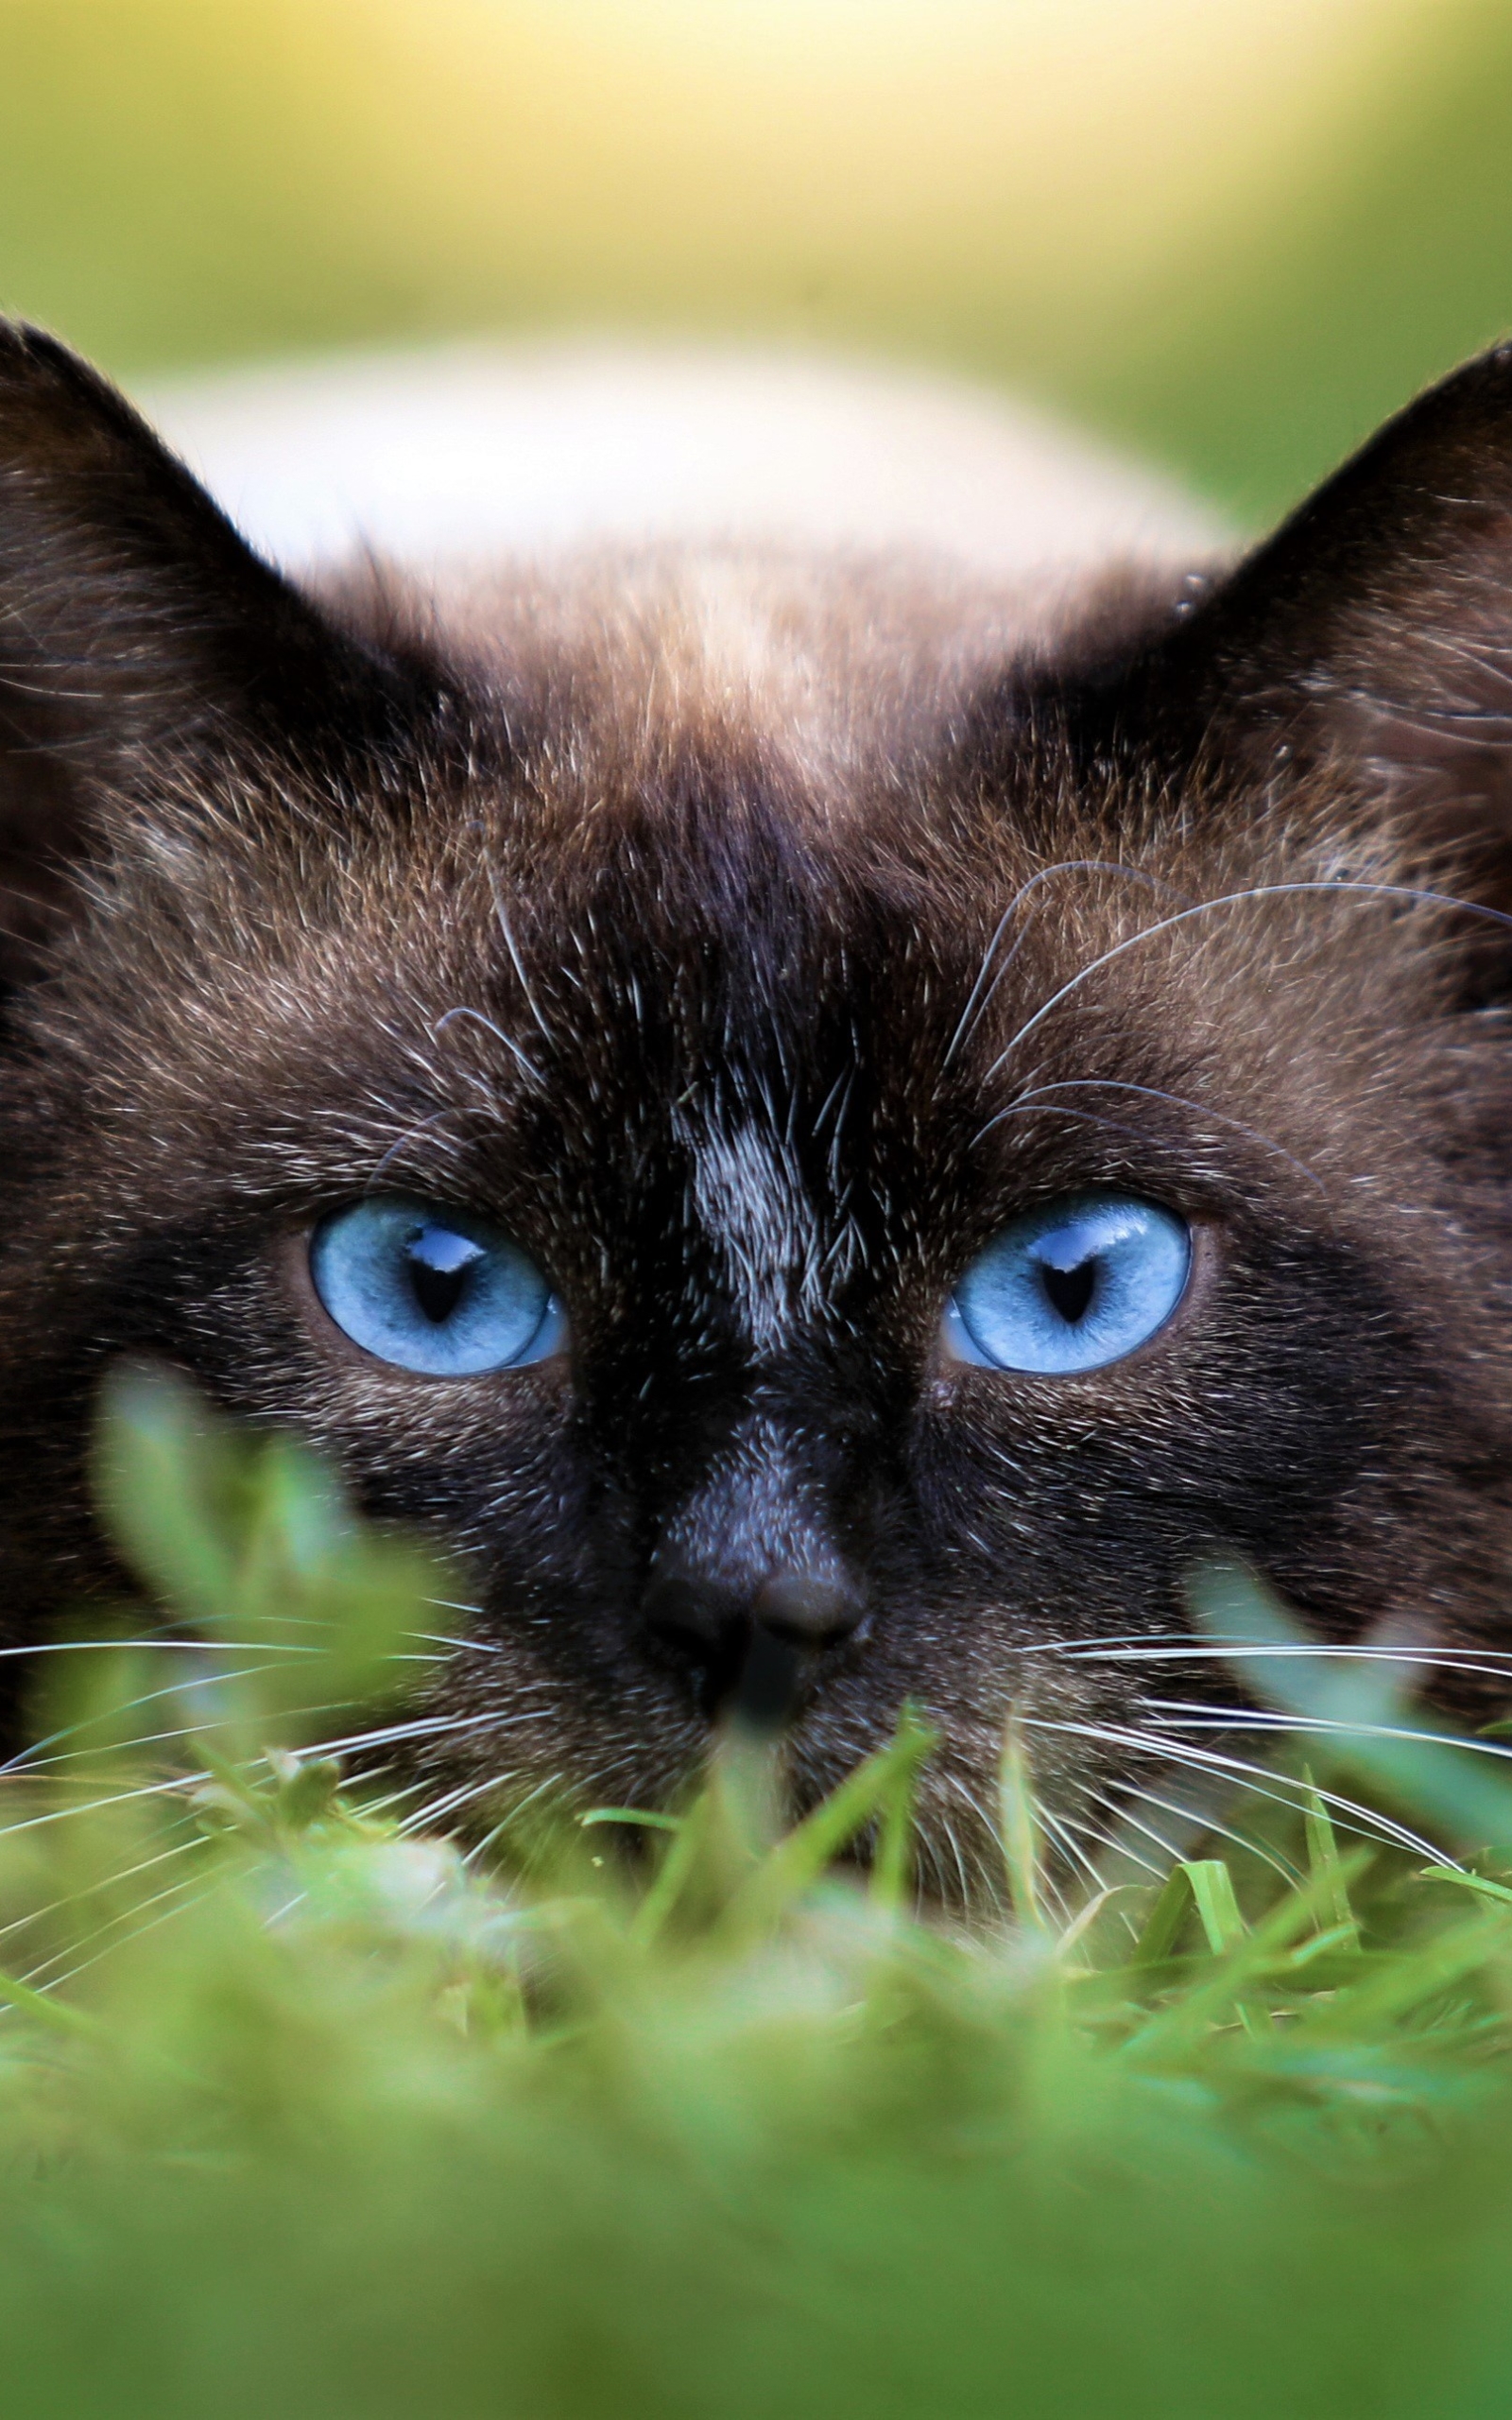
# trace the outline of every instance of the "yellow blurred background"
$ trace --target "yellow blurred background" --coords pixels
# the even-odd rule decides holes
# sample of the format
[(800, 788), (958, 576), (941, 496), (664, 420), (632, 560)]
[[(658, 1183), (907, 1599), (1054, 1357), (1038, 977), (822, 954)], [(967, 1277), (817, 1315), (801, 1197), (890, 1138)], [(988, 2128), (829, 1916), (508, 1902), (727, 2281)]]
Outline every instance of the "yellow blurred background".
[(1417, 385), (1512, 323), (1512, 0), (0, 0), (0, 302), (49, 322), (120, 374), (476, 330), (605, 327), (805, 341), (944, 364), (1040, 397), (1170, 466), (1243, 520), (1271, 515)]

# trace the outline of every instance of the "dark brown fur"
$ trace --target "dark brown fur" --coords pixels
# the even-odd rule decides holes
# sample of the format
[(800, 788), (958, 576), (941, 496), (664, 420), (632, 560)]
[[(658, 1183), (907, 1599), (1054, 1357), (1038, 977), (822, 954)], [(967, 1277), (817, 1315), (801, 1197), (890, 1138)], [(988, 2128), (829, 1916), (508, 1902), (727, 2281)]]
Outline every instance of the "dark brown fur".
[[(776, 1570), (838, 1571), (866, 1599), (863, 1629), (804, 1661), (790, 1744), (799, 1792), (824, 1789), (919, 1700), (943, 1731), (924, 1808), (935, 1876), (958, 1890), (983, 1860), (1004, 1716), (1018, 1704), (1065, 1857), (1162, 1817), (1161, 1700), (1213, 1694), (1207, 1674), (1082, 1651), (1184, 1637), (1183, 1575), (1212, 1553), (1252, 1561), (1330, 1637), (1397, 1619), (1448, 1642), (1512, 1647), (1512, 1223), (1507, 929), (1471, 908), (1512, 904), (1512, 352), (1487, 355), (1416, 406), (1236, 575), (1170, 594), (1109, 588), (1055, 649), (1016, 639), (1009, 602), (957, 594), (923, 570), (698, 558), (589, 566), (548, 596), (521, 581), (472, 598), (453, 635), (372, 583), (315, 604), (261, 566), (111, 391), (46, 338), (12, 330), (0, 344), (0, 584), (7, 768), (0, 854), (11, 898), (0, 1125), (0, 1553), (9, 1640), (35, 1639), (63, 1595), (107, 1576), (81, 1478), (94, 1386), (112, 1356), (167, 1357), (230, 1407), (316, 1439), (375, 1510), (432, 1524), (465, 1558), (473, 1611), (448, 1615), (420, 1763), (438, 1801), (560, 1782), (601, 1800), (663, 1801), (701, 1755), (742, 1641), (682, 1651), (646, 1622), (647, 1586), (673, 1565), (742, 1603)], [(570, 1307), (571, 1350), (533, 1368), (460, 1381), (413, 1377), (352, 1347), (314, 1300), (301, 1244), (316, 1218), (379, 1183), (488, 1212), (547, 1270)], [(937, 1341), (941, 1308), (967, 1262), (1014, 1213), (1062, 1191), (1107, 1184), (1171, 1203), (1199, 1231), (1197, 1276), (1172, 1324), (1130, 1359), (1078, 1378), (1030, 1378), (952, 1364)]]

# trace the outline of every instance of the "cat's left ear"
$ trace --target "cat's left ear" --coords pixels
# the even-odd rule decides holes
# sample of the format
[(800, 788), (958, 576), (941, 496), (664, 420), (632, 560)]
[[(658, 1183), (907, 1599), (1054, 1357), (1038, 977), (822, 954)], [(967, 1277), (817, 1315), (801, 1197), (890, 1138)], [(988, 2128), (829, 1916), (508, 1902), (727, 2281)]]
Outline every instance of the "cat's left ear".
[(1315, 774), (1363, 814), (1390, 816), (1408, 854), (1486, 904), (1512, 909), (1512, 343), (1470, 362), (1401, 412), (1234, 572), (1192, 604), (1131, 669), (1121, 705), (1126, 727), (1149, 735), (1160, 754), (1233, 771), (1290, 795), (1295, 776)]
[(348, 632), (251, 550), (207, 494), (112, 387), (51, 337), (0, 320), (0, 987), (26, 978), (75, 894), (72, 877), (99, 841), (102, 810), (114, 799), (193, 792), (199, 779), (241, 763), (342, 766), (385, 745), (427, 711), (425, 672)]

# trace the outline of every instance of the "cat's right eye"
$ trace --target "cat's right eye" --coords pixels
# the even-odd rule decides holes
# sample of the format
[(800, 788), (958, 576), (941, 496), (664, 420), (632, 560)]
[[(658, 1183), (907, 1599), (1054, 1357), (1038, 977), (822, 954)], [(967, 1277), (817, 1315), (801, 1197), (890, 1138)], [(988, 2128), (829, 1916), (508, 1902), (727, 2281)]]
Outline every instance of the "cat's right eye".
[(315, 1290), (329, 1316), (356, 1344), (384, 1361), (423, 1374), (444, 1376), (475, 1374), (536, 1362), (561, 1348), (566, 1316), (543, 1275), (521, 1250), (492, 1227), (465, 1214), (402, 1196), (378, 1196), (362, 1201), (323, 1219), (310, 1241), (309, 1265)]
[(1185, 1293), (1192, 1263), (1191, 1231), (1178, 1216), (1151, 1202), (1108, 1191), (1060, 1199), (1018, 1220), (1003, 1231), (967, 1270), (947, 1308), (944, 1328), (946, 1346), (960, 1360), (1009, 1371), (1057, 1376), (1079, 1374), (1125, 1358), (1161, 1329)]

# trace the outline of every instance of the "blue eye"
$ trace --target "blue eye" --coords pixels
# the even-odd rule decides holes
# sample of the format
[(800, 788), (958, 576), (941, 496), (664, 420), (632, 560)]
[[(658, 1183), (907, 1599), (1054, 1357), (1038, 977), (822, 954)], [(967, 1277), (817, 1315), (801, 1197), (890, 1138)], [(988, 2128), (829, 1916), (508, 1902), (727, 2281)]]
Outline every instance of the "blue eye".
[(1056, 1375), (1088, 1371), (1122, 1358), (1153, 1335), (1171, 1315), (1185, 1291), (1191, 1265), (1191, 1235), (1183, 1219), (1153, 1204), (1108, 1192), (1058, 1201), (1005, 1228), (966, 1272), (946, 1313), (946, 1339), (960, 1358), (1005, 1369)]
[(521, 1251), (483, 1222), (402, 1196), (369, 1198), (323, 1220), (310, 1242), (310, 1270), (316, 1291), (331, 1318), (359, 1345), (382, 1360), (435, 1376), (470, 1374), (534, 1362), (558, 1348), (565, 1329), (564, 1316), (542, 1275)]

